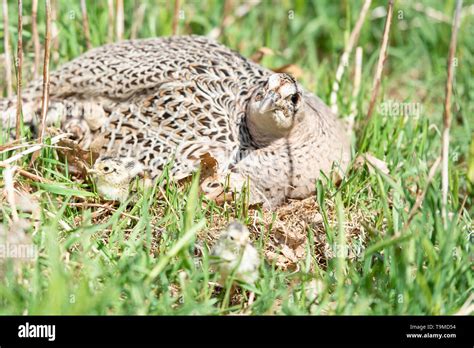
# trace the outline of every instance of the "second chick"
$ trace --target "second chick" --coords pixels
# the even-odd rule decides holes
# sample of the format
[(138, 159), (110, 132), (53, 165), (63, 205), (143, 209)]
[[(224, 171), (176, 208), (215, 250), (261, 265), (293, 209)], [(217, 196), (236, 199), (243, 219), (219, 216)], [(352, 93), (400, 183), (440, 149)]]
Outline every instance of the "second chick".
[(252, 285), (258, 280), (260, 260), (259, 255), (257, 251), (250, 242), (250, 233), (246, 226), (238, 222), (233, 222), (228, 225), (226, 230), (222, 232), (221, 236), (212, 250), (212, 255), (218, 258), (218, 262), (217, 269), (220, 274), (222, 284), (233, 273), (236, 279)]

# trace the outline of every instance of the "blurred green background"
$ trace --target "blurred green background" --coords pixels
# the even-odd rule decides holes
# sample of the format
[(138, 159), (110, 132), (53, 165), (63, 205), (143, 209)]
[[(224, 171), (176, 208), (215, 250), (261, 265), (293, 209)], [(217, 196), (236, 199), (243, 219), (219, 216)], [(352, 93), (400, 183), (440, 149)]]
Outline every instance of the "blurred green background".
[[(367, 237), (365, 253), (355, 261), (335, 258), (320, 268), (312, 252), (302, 261), (298, 272), (281, 271), (273, 264), (262, 267), (260, 280), (255, 286), (256, 300), (248, 309), (246, 293), (236, 300), (229, 302), (228, 293), (209, 288), (209, 281), (214, 279), (205, 255), (199, 267), (194, 266), (193, 241), (169, 263), (152, 283), (147, 276), (186, 232), (191, 222), (205, 219), (209, 228), (219, 219), (230, 220), (235, 217), (251, 224), (251, 215), (237, 203), (232, 207), (199, 206), (194, 217), (186, 216), (186, 205), (203, 200), (171, 186), (166, 187), (167, 202), (156, 202), (155, 193), (145, 193), (130, 214), (139, 214), (139, 221), (122, 217), (119, 212), (99, 224), (91, 218), (92, 210), (67, 207), (69, 198), (59, 191), (34, 186), (43, 211), (40, 228), (32, 235), (41, 255), (33, 264), (26, 264), (19, 276), (10, 268), (5, 282), (0, 283), (0, 314), (221, 314), (237, 313), (260, 314), (455, 314), (472, 299), (472, 251), (473, 211), (472, 184), (466, 176), (469, 167), (474, 168), (474, 155), (468, 153), (473, 137), (474, 115), (474, 6), (472, 1), (464, 1), (457, 46), (450, 153), (449, 199), (450, 223), (444, 228), (441, 219), (440, 174), (436, 175), (422, 205), (405, 234), (400, 236), (418, 191), (426, 188), (429, 167), (440, 154), (443, 108), (451, 21), (455, 0), (400, 1), (396, 1), (388, 53), (378, 102), (419, 103), (423, 107), (419, 117), (384, 116), (378, 107), (368, 127), (353, 136), (353, 155), (369, 152), (387, 163), (391, 175), (370, 172), (366, 169), (351, 171), (340, 187), (319, 184), (316, 200), (324, 217), (337, 209), (336, 224), (324, 225), (329, 241), (337, 236), (344, 221), (360, 225)], [(303, 0), (209, 1), (180, 1), (176, 33), (207, 35), (223, 29), (217, 40), (249, 57), (265, 46), (274, 52), (263, 57), (261, 64), (270, 69), (292, 64), (304, 86), (328, 102), (338, 63), (361, 8), (362, 1)], [(174, 1), (130, 1), (124, 0), (124, 39), (169, 36), (173, 32)], [(356, 126), (365, 118), (385, 20), (386, 1), (373, 1), (358, 42), (363, 50), (361, 93), (356, 100), (357, 109)], [(57, 34), (52, 41), (52, 69), (86, 51), (80, 1), (54, 1)], [(87, 1), (91, 43), (94, 47), (110, 42), (108, 1)], [(81, 190), (88, 187), (71, 181), (52, 149), (44, 149), (36, 167), (46, 178)], [(24, 1), (24, 84), (32, 79), (34, 55), (31, 28), (31, 1)], [(349, 115), (353, 84), (354, 58), (351, 54), (338, 95), (339, 114), (344, 118)], [(16, 2), (8, 0), (11, 56), (15, 56), (17, 31)], [(151, 225), (165, 232), (157, 254), (150, 254)], [(272, 226), (259, 226), (255, 241), (262, 255)], [(38, 26), (42, 45), (45, 26), (43, 1), (39, 1)], [(306, 291), (315, 281), (322, 287), (315, 297)], [(100, 232), (114, 230), (114, 237), (106, 242), (100, 237)], [(9, 215), (9, 208), (2, 203), (2, 217)], [(137, 241), (123, 237), (131, 230)], [(0, 89), (5, 96), (5, 80), (1, 80)], [(0, 36), (4, 36), (3, 19), (0, 24)], [(20, 179), (25, 186), (32, 184), (25, 179)], [(64, 230), (64, 222), (74, 229)], [(164, 214), (154, 215), (159, 207)]]

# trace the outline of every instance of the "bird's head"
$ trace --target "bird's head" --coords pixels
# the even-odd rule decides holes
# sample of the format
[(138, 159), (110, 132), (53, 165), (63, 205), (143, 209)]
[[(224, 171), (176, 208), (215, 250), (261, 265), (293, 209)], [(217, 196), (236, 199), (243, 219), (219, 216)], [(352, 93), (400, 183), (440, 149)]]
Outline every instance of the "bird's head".
[(244, 247), (250, 240), (250, 233), (247, 227), (238, 222), (234, 221), (228, 225), (227, 229), (224, 235), (227, 244), (235, 245), (239, 247)]
[(303, 94), (296, 81), (291, 75), (280, 73), (275, 73), (270, 76), (264, 86), (256, 89), (253, 94), (249, 103), (248, 118), (250, 122), (250, 131), (256, 136), (267, 136), (271, 138), (278, 138), (287, 136), (293, 127), (301, 121), (304, 115), (303, 108)]
[(142, 167), (140, 163), (134, 159), (130, 158), (122, 158), (105, 157), (97, 159), (93, 167), (89, 170), (89, 174), (93, 175), (97, 179), (112, 185), (124, 185), (130, 183), (134, 176), (135, 176), (142, 171)]

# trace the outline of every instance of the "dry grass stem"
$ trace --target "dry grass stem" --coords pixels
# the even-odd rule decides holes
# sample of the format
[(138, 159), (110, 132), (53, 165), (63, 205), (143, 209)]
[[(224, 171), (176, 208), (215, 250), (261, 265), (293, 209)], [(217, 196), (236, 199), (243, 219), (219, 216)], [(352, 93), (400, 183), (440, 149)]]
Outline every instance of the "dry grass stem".
[(2, 4), (3, 10), (4, 43), (5, 65), (5, 74), (6, 80), (7, 97), (11, 98), (13, 94), (12, 85), (12, 69), (10, 52), (9, 33), (8, 7), (7, 0), (3, 0)]
[(87, 13), (87, 9), (86, 0), (81, 0), (82, 23), (83, 29), (83, 30), (86, 42), (86, 46), (88, 50), (92, 48), (90, 36), (89, 23), (89, 21)]
[(34, 57), (33, 76), (36, 80), (39, 74), (40, 58), (40, 45), (38, 29), (37, 22), (37, 18), (38, 0), (33, 0), (32, 3), (32, 34), (34, 50)]
[(337, 98), (338, 90), (339, 92), (340, 83), (346, 67), (348, 65), (349, 57), (354, 47), (358, 40), (360, 33), (362, 27), (371, 4), (371, 0), (365, 0), (361, 10), (357, 21), (351, 33), (348, 41), (340, 60), (338, 67), (336, 71), (336, 76), (335, 80), (333, 84), (332, 91), (330, 96), (330, 100), (331, 110), (336, 114), (338, 113)]
[(359, 96), (360, 90), (362, 71), (363, 51), (361, 47), (357, 47), (355, 56), (354, 79), (353, 85), (352, 98), (350, 108), (350, 114), (347, 120), (347, 124), (348, 122), (347, 129), (349, 135), (352, 132), (356, 116), (357, 116), (357, 101)]
[[(13, 151), (18, 149), (31, 147), (37, 145), (39, 145), (35, 142), (28, 142), (20, 143), (20, 141), (15, 140), (5, 145), (0, 145), (0, 154), (7, 152)], [(49, 145), (43, 144), (44, 147), (49, 147)], [(25, 139), (24, 137), (23, 140)], [(55, 146), (50, 146), (53, 147)], [(57, 148), (60, 146), (56, 147)]]
[(108, 12), (108, 30), (107, 41), (108, 43), (112, 43), (114, 39), (114, 7), (113, 0), (107, 0)]
[(21, 139), (19, 140), (14, 140), (6, 144), (4, 144), (0, 145), (0, 154), (4, 152), (12, 150), (15, 148), (21, 148), (26, 146), (24, 144), (20, 144), (21, 140)]
[(180, 2), (179, 0), (175, 0), (174, 5), (173, 19), (172, 26), (172, 33), (173, 35), (177, 35), (178, 33), (178, 25), (180, 6)]
[(449, 177), (448, 166), (450, 129), (452, 116), (451, 115), (451, 106), (452, 86), (454, 73), (457, 36), (459, 27), (461, 10), (462, 8), (462, 0), (457, 0), (456, 4), (456, 8), (453, 21), (449, 52), (447, 63), (447, 77), (445, 93), (445, 97), (443, 121), (444, 125), (442, 136), (442, 152), (441, 156), (442, 158), (442, 212), (443, 222), (446, 228), (447, 220), (447, 205), (448, 195)]
[(13, 222), (17, 222), (19, 219), (16, 207), (15, 200), (14, 179), (14, 175), (16, 168), (15, 166), (7, 166), (4, 171), (3, 173), (6, 195), (9, 206), (10, 204), (12, 218)]
[(134, 20), (132, 24), (130, 37), (131, 39), (135, 39), (138, 37), (138, 33), (144, 19), (147, 6), (147, 4), (146, 3), (142, 3), (135, 12), (133, 16)]
[(16, 121), (16, 140), (19, 140), (21, 135), (21, 125), (22, 103), (22, 97), (21, 93), (22, 83), (23, 54), (23, 43), (22, 39), (23, 31), (22, 17), (23, 7), (22, 0), (18, 0), (18, 27), (17, 56), (16, 60), (17, 74), (17, 98)]
[(226, 0), (224, 1), (223, 10), (223, 14), (221, 23), (219, 29), (219, 36), (224, 35), (226, 27), (227, 24), (231, 15), (233, 6), (232, 0)]
[(50, 46), (52, 49), (51, 57), (56, 65), (59, 61), (59, 31), (57, 23), (58, 4), (57, 0), (52, 0), (51, 3), (51, 29), (50, 42), (51, 42)]
[(123, 40), (124, 28), (124, 5), (123, 0), (117, 0), (116, 5), (116, 39), (117, 41), (121, 41)]
[(42, 143), (43, 142), (46, 120), (47, 113), (49, 100), (49, 70), (50, 52), (51, 30), (51, 0), (45, 0), (46, 14), (46, 29), (44, 45), (44, 53), (43, 76), (43, 89), (41, 109), (41, 122), (39, 138), (39, 142)]
[(381, 45), (377, 66), (376, 71), (373, 82), (371, 99), (370, 100), (369, 106), (365, 123), (368, 123), (372, 115), (375, 104), (380, 86), (383, 69), (387, 58), (388, 43), (393, 13), (394, 0), (389, 0), (386, 20)]
[[(37, 182), (46, 183), (50, 183), (52, 182), (42, 177), (35, 174), (29, 172), (23, 169), (19, 168), (17, 168), (16, 171), (19, 174), (27, 178)], [(7, 164), (0, 163), (0, 167), (3, 168), (7, 168), (10, 166)]]
[[(17, 160), (31, 153), (35, 152), (39, 150), (43, 147), (47, 145), (41, 143), (40, 144), (36, 144), (25, 150), (3, 161), (0, 161), (0, 166), (3, 166), (12, 163)], [(51, 144), (53, 144), (57, 143), (62, 139), (70, 136), (72, 134), (66, 133), (64, 133), (51, 138)]]

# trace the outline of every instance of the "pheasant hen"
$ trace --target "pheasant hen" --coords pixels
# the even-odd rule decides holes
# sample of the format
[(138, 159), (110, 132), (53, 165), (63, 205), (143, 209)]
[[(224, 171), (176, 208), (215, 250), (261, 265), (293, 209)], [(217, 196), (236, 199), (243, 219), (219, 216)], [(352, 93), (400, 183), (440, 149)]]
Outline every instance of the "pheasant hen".
[[(250, 202), (263, 202), (266, 207), (272, 208), (291, 198), (305, 198), (315, 191), (315, 183), (321, 172), (328, 174), (333, 167), (344, 170), (350, 159), (349, 142), (342, 125), (322, 101), (307, 91), (290, 75), (273, 73), (222, 45), (207, 38), (196, 36), (179, 36), (174, 37), (125, 41), (93, 49), (52, 72), (50, 78), (50, 100), (46, 123), (53, 124), (59, 122), (62, 128), (72, 133), (81, 147), (99, 152), (103, 156), (135, 158), (154, 177), (160, 175), (166, 163), (172, 161), (171, 174), (176, 179), (186, 177), (199, 167), (201, 157), (209, 153), (217, 162), (219, 177), (237, 191), (249, 182)], [(34, 126), (38, 123), (41, 105), (42, 83), (41, 79), (32, 82), (23, 92), (23, 109), (24, 121)], [(14, 126), (16, 98), (0, 100), (0, 108), (4, 125)]]

